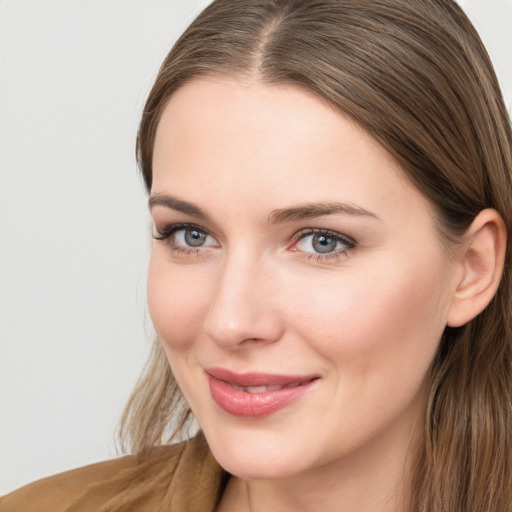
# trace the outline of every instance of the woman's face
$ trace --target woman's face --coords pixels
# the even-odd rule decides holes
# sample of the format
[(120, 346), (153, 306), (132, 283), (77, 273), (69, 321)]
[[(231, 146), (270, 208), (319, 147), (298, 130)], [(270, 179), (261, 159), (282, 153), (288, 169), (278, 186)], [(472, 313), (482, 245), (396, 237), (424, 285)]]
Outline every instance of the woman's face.
[(426, 200), (407, 179), (395, 160), (356, 124), (315, 97), (297, 88), (225, 79), (199, 79), (179, 88), (166, 107), (158, 128), (154, 151), (154, 177), (150, 202), (155, 227), (148, 285), (149, 310), (174, 374), (218, 461), (231, 473), (246, 478), (276, 478), (333, 467), (363, 468), (370, 464), (375, 471), (387, 471), (390, 464), (402, 464), (415, 427), (420, 423), (425, 404), (425, 378), (444, 329), (454, 286), (454, 273)]

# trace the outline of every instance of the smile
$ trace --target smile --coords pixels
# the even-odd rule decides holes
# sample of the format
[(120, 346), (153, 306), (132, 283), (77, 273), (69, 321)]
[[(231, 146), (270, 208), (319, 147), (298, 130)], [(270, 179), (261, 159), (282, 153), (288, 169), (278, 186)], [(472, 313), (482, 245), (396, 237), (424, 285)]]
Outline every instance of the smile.
[(221, 409), (234, 416), (245, 417), (262, 417), (267, 416), (293, 403), (310, 390), (319, 377), (314, 375), (300, 376), (288, 376), (258, 373), (251, 373), (237, 374), (222, 368), (206, 369), (211, 394), (213, 399)]
[(239, 386), (232, 384), (232, 388), (237, 391), (241, 391), (249, 393), (259, 393), (277, 391), (284, 388), (288, 388), (300, 386), (302, 382), (295, 382), (284, 386), (277, 385), (263, 386)]

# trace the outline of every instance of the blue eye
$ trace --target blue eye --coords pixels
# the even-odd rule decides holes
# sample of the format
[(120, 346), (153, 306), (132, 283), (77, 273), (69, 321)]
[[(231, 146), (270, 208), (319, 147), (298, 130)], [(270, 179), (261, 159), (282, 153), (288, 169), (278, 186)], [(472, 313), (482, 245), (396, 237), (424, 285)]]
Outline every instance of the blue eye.
[(191, 250), (209, 246), (217, 247), (218, 245), (217, 241), (203, 229), (198, 226), (178, 224), (168, 226), (163, 230), (158, 232), (158, 235), (153, 237), (157, 240), (166, 240), (172, 249), (181, 250)]
[(196, 229), (190, 228), (183, 228), (174, 232), (174, 243), (178, 245), (184, 246), (195, 247), (200, 247), (206, 245), (212, 245), (211, 243), (212, 237), (207, 234)]
[(345, 252), (355, 246), (355, 241), (348, 237), (335, 232), (323, 230), (309, 230), (302, 233), (298, 241), (295, 245), (296, 249), (305, 253), (316, 254), (318, 257), (336, 255)]

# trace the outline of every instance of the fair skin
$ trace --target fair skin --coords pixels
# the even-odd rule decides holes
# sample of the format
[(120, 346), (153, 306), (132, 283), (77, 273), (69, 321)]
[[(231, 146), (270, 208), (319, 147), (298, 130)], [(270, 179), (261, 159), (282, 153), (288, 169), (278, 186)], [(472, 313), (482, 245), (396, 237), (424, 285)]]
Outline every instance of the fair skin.
[[(465, 323), (481, 305), (470, 307), (461, 291), (485, 265), (474, 253), (471, 261), (451, 256), (435, 224), (429, 203), (411, 183), (395, 160), (359, 126), (312, 95), (291, 86), (267, 86), (253, 79), (197, 79), (177, 90), (166, 107), (159, 124), (154, 150), (151, 212), (156, 226), (148, 279), (148, 299), (152, 319), (175, 376), (219, 463), (232, 474), (218, 511), (308, 511), (380, 512), (404, 510), (413, 456), (421, 437), (427, 373), (446, 325)], [(226, 410), (211, 396), (209, 368), (223, 368), (232, 372), (315, 376), (304, 393), (287, 405), (263, 416), (238, 415)], [(474, 229), (475, 234), (484, 231), (483, 244), (492, 245), (499, 235), (499, 222), (489, 213)], [(494, 293), (490, 283), (481, 304)], [(454, 254), (468, 254), (468, 243)]]

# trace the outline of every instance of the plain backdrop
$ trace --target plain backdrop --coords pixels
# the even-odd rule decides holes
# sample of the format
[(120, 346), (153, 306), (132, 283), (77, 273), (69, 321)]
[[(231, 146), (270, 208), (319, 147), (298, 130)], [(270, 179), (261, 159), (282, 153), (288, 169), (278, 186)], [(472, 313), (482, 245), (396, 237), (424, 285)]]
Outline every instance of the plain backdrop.
[[(139, 113), (159, 66), (177, 36), (208, 1), (190, 0), (0, 0), (0, 495), (36, 478), (115, 456), (114, 432), (120, 413), (148, 353), (152, 333), (145, 297), (145, 276), (150, 240), (145, 194), (135, 166), (134, 145)], [(461, 3), (480, 31), (494, 61), (509, 104), (512, 97), (512, 2), (508, 0), (466, 0)]]

